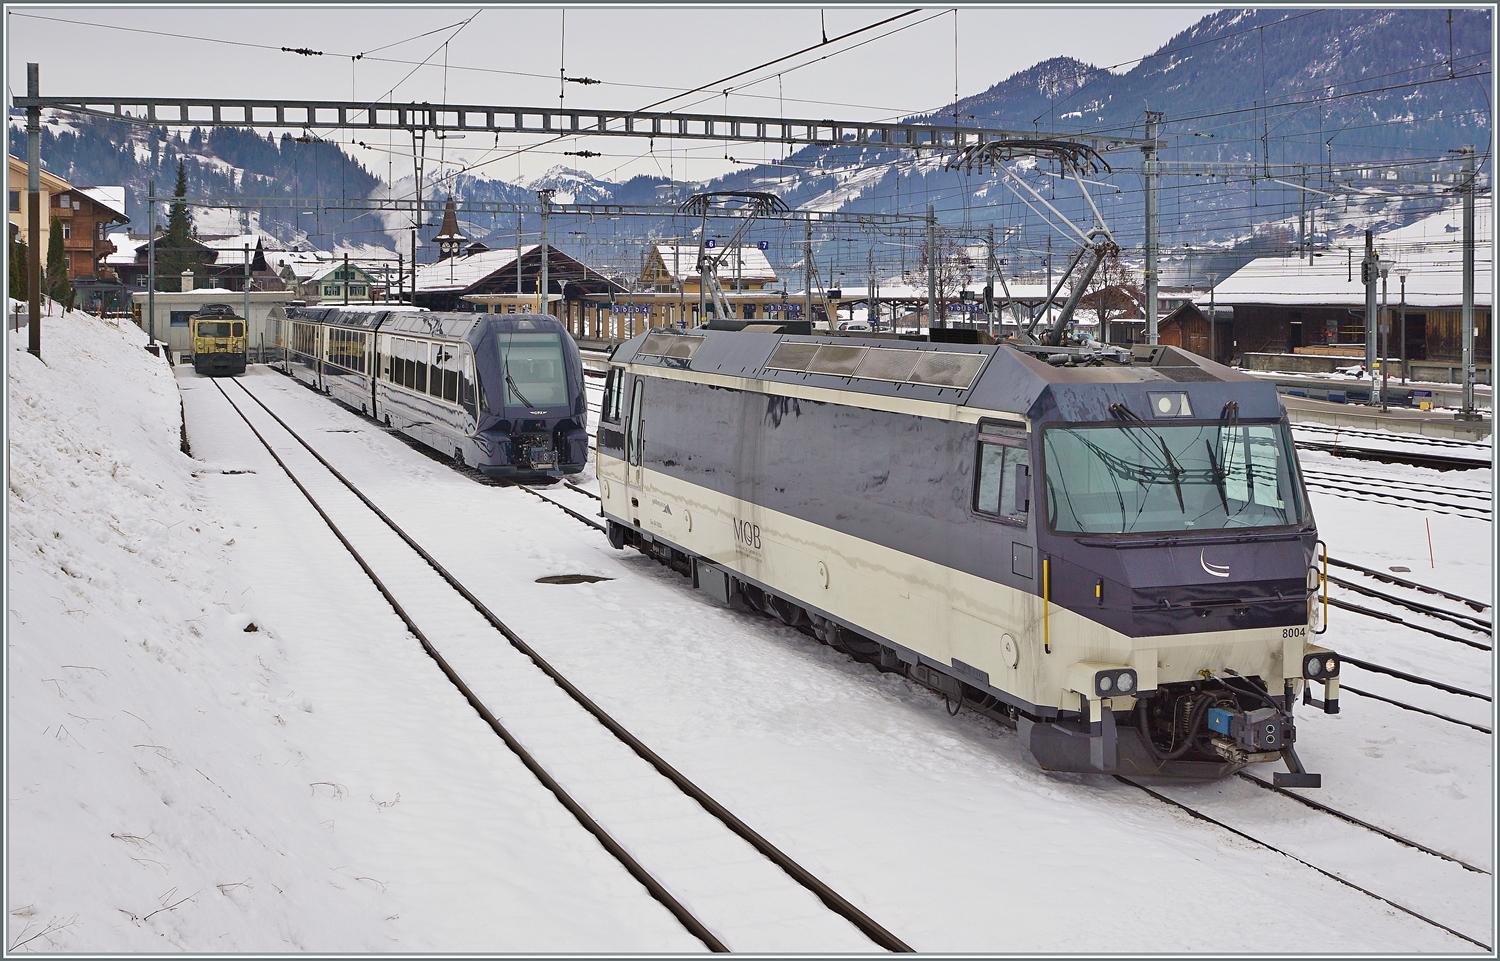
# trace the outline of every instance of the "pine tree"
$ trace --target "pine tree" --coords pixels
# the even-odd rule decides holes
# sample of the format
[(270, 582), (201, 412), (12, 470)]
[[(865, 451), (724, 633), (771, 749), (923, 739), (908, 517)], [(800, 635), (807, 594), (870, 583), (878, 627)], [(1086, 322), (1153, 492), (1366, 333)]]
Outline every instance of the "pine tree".
[(161, 250), (157, 263), (158, 288), (174, 289), (182, 272), (193, 269), (196, 286), (198, 259), (190, 247), (195, 231), (186, 205), (181, 198), (186, 196), (187, 180), (184, 162), (179, 159), (176, 183), (173, 195), (175, 199), (170, 206), (166, 234), (160, 238)]
[(26, 300), (28, 295), (28, 252), (27, 245), (19, 241), (19, 230), (12, 226), (10, 234), (10, 256), (9, 289), (11, 298), (18, 300)]
[(70, 302), (72, 293), (66, 270), (66, 258), (61, 221), (58, 217), (52, 216), (51, 223), (45, 275), (43, 287), (48, 296), (60, 304), (66, 305)]

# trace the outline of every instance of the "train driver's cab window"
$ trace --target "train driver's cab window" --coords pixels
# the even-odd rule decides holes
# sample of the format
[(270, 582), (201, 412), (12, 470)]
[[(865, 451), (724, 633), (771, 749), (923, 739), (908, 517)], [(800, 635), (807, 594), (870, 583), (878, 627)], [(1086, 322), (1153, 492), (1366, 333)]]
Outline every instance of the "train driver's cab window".
[(611, 367), (608, 374), (601, 407), (600, 421), (619, 423), (621, 416), (621, 407), (623, 396), (624, 368), (620, 367)]
[(975, 511), (1014, 523), (1025, 524), (1029, 515), (1031, 494), (1029, 452), (1022, 439), (981, 434), (980, 438), (976, 488)]

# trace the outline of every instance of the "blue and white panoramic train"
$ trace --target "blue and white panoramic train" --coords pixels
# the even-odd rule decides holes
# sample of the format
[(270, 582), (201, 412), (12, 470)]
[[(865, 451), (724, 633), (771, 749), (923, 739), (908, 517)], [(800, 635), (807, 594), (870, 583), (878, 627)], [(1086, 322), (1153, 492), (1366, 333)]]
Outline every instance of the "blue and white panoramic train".
[(1286, 760), (1278, 784), (1317, 786), (1295, 754), (1295, 700), (1337, 713), (1339, 657), (1312, 642), (1327, 611), (1319, 597), (1318, 538), (1285, 415), (1274, 386), (1171, 347), (1095, 350), (699, 330), (650, 332), (620, 345), (611, 358), (597, 436), (597, 472), (612, 545), (631, 545), (680, 571), (724, 604), (769, 613), (885, 670), (899, 671), (950, 699), (1016, 725), (1025, 751), (1045, 770), (1218, 778), (1257, 761)]
[(588, 449), (584, 377), (578, 348), (561, 323), (551, 316), (536, 314), (443, 313), (373, 305), (367, 306), (275, 308), (268, 321), (268, 337), (275, 346), (271, 365), (360, 412), (487, 475), (524, 478), (578, 473), (585, 467)]

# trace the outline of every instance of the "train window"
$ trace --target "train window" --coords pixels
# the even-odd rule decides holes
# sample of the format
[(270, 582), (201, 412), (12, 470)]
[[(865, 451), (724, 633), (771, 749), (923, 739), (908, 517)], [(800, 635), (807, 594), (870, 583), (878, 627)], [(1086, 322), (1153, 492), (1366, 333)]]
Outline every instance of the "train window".
[(428, 350), (425, 344), (421, 342), (412, 342), (410, 355), (413, 359), (414, 375), (413, 383), (409, 385), (414, 390), (420, 393), (426, 393), (428, 380)]
[(624, 368), (612, 366), (608, 373), (601, 407), (600, 420), (612, 423), (619, 423), (621, 411), (620, 412), (623, 390)]
[(1289, 433), (1283, 425), (1273, 424), (1198, 424), (1178, 426), (1085, 425), (1049, 427), (1044, 434), (1048, 524), (1058, 532), (1129, 533), (1172, 531), (1211, 531), (1251, 527), (1275, 527), (1301, 523), (1305, 517)]
[(1029, 451), (1024, 447), (982, 442), (980, 446), (979, 467), (977, 472), (975, 509), (979, 512), (997, 516), (1003, 519), (1024, 523), (1029, 515), (1030, 495)]
[(459, 403), (467, 409), (471, 416), (477, 416), (475, 408), (474, 359), (470, 349), (466, 346), (462, 348), (459, 387)]
[(236, 337), (240, 337), (244, 336), (244, 327), (243, 323), (237, 322), (232, 324), (232, 329), (231, 336)]
[(568, 391), (560, 337), (555, 333), (514, 333), (501, 335), (498, 339), (502, 375), (506, 386), (506, 404), (533, 408), (568, 404)]

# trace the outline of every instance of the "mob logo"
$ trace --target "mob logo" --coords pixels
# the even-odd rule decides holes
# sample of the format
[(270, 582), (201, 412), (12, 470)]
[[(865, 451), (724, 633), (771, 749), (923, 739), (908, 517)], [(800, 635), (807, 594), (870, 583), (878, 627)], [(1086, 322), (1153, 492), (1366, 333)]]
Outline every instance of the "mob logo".
[(761, 534), (759, 526), (736, 518), (734, 521), (735, 537), (737, 545), (751, 549), (761, 550)]

